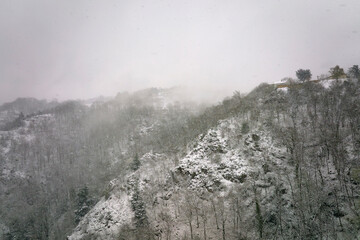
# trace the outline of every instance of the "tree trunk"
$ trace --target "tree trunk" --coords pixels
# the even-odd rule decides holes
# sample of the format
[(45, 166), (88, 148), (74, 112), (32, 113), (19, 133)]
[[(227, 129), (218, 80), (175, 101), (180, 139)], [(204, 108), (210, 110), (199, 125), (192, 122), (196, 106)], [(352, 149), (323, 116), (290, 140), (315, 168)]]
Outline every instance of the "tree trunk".
[(193, 232), (192, 223), (190, 219), (189, 221), (190, 235), (191, 240), (193, 240)]
[(222, 234), (223, 240), (226, 240), (225, 235), (225, 220), (222, 220)]
[(207, 238), (206, 229), (206, 220), (204, 217), (203, 222), (203, 226), (204, 240), (208, 239)]
[(219, 227), (217, 215), (215, 204), (213, 200), (211, 200), (211, 201), (213, 208), (215, 217), (216, 225), (217, 229), (221, 229)]

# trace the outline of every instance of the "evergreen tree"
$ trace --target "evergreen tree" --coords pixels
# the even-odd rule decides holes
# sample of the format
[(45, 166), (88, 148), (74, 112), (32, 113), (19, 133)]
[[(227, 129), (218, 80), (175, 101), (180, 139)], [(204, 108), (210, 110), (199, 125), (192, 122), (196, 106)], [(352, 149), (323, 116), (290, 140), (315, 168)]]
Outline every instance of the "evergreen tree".
[(296, 71), (296, 75), (299, 80), (303, 82), (306, 81), (310, 80), (312, 76), (311, 71), (309, 69), (303, 70), (305, 69), (300, 69)]
[(133, 160), (131, 167), (132, 170), (134, 171), (138, 170), (141, 164), (141, 163), (139, 159), (137, 152)]
[(77, 208), (75, 211), (75, 222), (78, 223), (79, 223), (82, 217), (85, 216), (87, 212), (89, 212), (90, 209), (93, 204), (93, 202), (90, 196), (89, 195), (89, 191), (87, 186), (84, 186), (84, 187), (80, 189), (77, 195)]
[(342, 67), (341, 69), (337, 64), (336, 66), (330, 69), (330, 71), (331, 77), (332, 77), (338, 80), (341, 77), (345, 75), (345, 73)]
[(137, 228), (140, 228), (148, 226), (148, 217), (147, 219), (145, 204), (140, 194), (140, 191), (138, 187), (138, 183), (136, 183), (134, 187), (134, 193), (133, 191), (131, 202), (133, 212), (134, 210), (135, 219), (135, 223)]
[(360, 70), (358, 65), (353, 65), (350, 69), (349, 67), (348, 74), (349, 76), (353, 78), (360, 79)]

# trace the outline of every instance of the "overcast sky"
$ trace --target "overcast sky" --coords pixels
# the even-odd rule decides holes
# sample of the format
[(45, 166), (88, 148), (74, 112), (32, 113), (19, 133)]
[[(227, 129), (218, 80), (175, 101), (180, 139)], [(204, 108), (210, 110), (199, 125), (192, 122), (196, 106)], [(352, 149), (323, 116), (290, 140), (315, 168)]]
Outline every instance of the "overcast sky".
[(150, 87), (169, 87), (177, 85), (183, 85), (212, 92), (217, 91), (221, 94), (230, 94), (236, 90), (247, 92), (262, 82), (275, 82), (286, 76), (295, 77), (295, 71), (300, 68), (310, 68), (315, 76), (328, 72), (329, 68), (337, 64), (347, 69), (354, 64), (360, 65), (360, 0), (354, 0), (201, 0), (149, 0), (145, 1), (131, 0), (66, 0), (62, 1), (40, 0), (0, 0), (0, 103), (13, 100), (18, 97), (32, 97), (62, 100), (72, 98), (88, 98), (100, 95), (110, 96), (123, 91), (132, 91)]

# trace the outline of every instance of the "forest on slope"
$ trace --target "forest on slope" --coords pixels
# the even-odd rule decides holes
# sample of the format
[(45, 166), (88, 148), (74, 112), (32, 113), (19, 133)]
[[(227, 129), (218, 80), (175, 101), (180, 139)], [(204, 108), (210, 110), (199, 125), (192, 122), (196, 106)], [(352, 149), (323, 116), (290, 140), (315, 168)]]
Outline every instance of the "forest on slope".
[[(113, 199), (124, 200), (130, 214), (123, 225), (111, 224), (111, 216), (106, 221), (109, 229), (118, 226), (112, 238), (125, 239), (352, 239), (359, 238), (360, 218), (360, 194), (358, 185), (360, 181), (360, 86), (359, 79), (353, 77), (340, 80), (333, 80), (329, 87), (309, 81), (289, 85), (287, 92), (279, 90), (273, 85), (262, 84), (245, 96), (236, 91), (233, 96), (212, 107), (206, 107), (177, 103), (164, 107), (157, 97), (160, 90), (152, 89), (132, 95), (120, 94), (114, 99), (88, 107), (77, 101), (63, 102), (44, 110), (18, 118), (14, 127), (0, 132), (0, 220), (2, 239), (66, 239), (78, 224), (72, 239), (102, 239), (98, 233), (84, 234), (80, 228), (85, 227), (99, 206), (110, 206)], [(109, 188), (109, 182), (117, 184)]]
[[(0, 222), (1, 236), (5, 239), (64, 239), (66, 234), (70, 232), (75, 225), (78, 217), (84, 215), (82, 211), (75, 213), (78, 209), (78, 196), (88, 188), (91, 196), (91, 202), (95, 203), (102, 194), (107, 182), (127, 170), (130, 161), (136, 152), (140, 155), (150, 148), (155, 150), (166, 146), (167, 151), (171, 151), (177, 135), (174, 131), (180, 131), (172, 125), (185, 125), (185, 121), (197, 111), (196, 104), (184, 104), (173, 102), (164, 109), (158, 96), (162, 90), (154, 89), (148, 89), (134, 94), (120, 93), (112, 100), (100, 103), (94, 103), (90, 108), (78, 101), (68, 101), (27, 115), (18, 113), (18, 117), (6, 124), (0, 133), (0, 165), (1, 169), (0, 196), (1, 207), (0, 212)], [(167, 130), (175, 134), (166, 134)]]
[[(238, 92), (218, 105), (208, 108), (201, 114), (192, 118), (186, 125), (192, 134), (185, 149), (172, 156), (167, 153), (163, 157), (150, 152), (139, 159), (132, 158), (138, 167), (132, 169), (114, 181), (107, 196), (100, 201), (78, 225), (70, 239), (236, 239), (355, 239), (359, 237), (359, 126), (360, 95), (359, 80), (355, 78), (327, 80), (326, 84), (312, 81), (290, 82), (287, 91), (276, 89), (275, 85), (263, 84), (245, 96), (241, 96)], [(122, 208), (115, 209), (120, 201)], [(123, 209), (126, 217), (120, 216)]]

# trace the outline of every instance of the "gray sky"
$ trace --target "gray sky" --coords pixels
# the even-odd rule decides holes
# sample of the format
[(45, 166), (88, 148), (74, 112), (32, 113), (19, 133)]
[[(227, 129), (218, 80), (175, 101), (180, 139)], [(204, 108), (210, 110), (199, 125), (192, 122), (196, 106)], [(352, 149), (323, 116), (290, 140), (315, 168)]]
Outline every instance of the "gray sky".
[(114, 95), (120, 91), (132, 91), (149, 87), (169, 87), (177, 85), (185, 85), (211, 93), (230, 94), (236, 90), (247, 92), (262, 82), (275, 82), (286, 76), (295, 76), (295, 71), (300, 68), (310, 68), (314, 77), (327, 72), (329, 68), (338, 64), (346, 69), (355, 64), (360, 65), (360, 0), (354, 0), (209, 0), (149, 0), (145, 1), (133, 0), (66, 0), (62, 1), (42, 0), (0, 0), (0, 103), (13, 100), (17, 97), (57, 98), (61, 100), (72, 98), (86, 98), (102, 95)]

